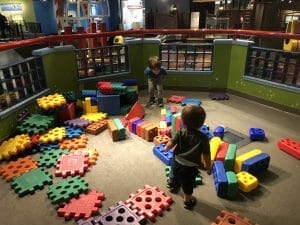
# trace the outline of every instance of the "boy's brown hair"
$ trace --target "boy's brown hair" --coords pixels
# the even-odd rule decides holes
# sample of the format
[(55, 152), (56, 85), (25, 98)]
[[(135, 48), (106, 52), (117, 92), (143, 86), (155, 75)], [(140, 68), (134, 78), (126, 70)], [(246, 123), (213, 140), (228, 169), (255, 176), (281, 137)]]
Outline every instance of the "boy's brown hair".
[(157, 69), (161, 68), (161, 61), (158, 56), (150, 56), (148, 59), (148, 65), (150, 69)]
[(202, 126), (204, 122), (206, 117), (206, 113), (204, 109), (200, 106), (192, 105), (188, 105), (183, 108), (181, 116), (183, 123), (186, 127), (188, 129), (198, 129)]

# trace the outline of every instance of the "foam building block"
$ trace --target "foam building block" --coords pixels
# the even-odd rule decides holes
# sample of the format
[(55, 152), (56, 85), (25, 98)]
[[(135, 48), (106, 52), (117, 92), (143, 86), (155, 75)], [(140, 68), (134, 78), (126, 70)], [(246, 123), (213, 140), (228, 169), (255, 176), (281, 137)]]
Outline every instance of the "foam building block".
[(215, 161), (213, 164), (213, 175), (215, 186), (216, 191), (218, 196), (221, 197), (226, 198), (227, 196), (227, 189), (228, 183), (223, 162), (219, 161)]
[(135, 117), (143, 118), (145, 114), (145, 111), (142, 105), (141, 105), (140, 101), (136, 101), (136, 102), (132, 107), (128, 114), (126, 115), (126, 119), (129, 120)]
[(215, 129), (213, 133), (215, 137), (216, 136), (217, 136), (221, 138), (222, 140), (224, 136), (224, 126), (220, 125), (218, 125)]
[(159, 144), (161, 145), (157, 145), (153, 147), (153, 151), (154, 155), (156, 155), (165, 165), (170, 166), (172, 161), (173, 156), (173, 152), (172, 150), (168, 151), (166, 151), (164, 150), (165, 146), (165, 144)]
[(237, 157), (236, 158), (234, 167), (234, 171), (237, 173), (241, 171), (242, 170), (242, 166), (243, 162), (257, 155), (262, 153), (263, 152), (259, 149), (254, 149), (241, 155)]
[(282, 138), (284, 139), (280, 139), (277, 143), (277, 147), (278, 145), (279, 149), (293, 156), (298, 159), (300, 159), (300, 142), (297, 141), (293, 139), (289, 138)]
[(263, 129), (259, 128), (250, 128), (249, 131), (249, 136), (252, 141), (264, 141), (265, 139), (265, 131)]
[(211, 156), (211, 160), (214, 161), (218, 152), (219, 147), (221, 143), (221, 138), (219, 137), (214, 137), (210, 139), (210, 148)]
[(227, 190), (227, 198), (229, 199), (233, 199), (237, 196), (238, 192), (238, 183), (236, 175), (233, 171), (227, 171), (226, 174), (227, 179), (228, 183)]
[(225, 170), (228, 171), (233, 171), (234, 169), (234, 165), (236, 156), (236, 152), (237, 146), (236, 144), (229, 144), (228, 149), (226, 153), (226, 154), (224, 162)]
[(258, 181), (256, 177), (245, 171), (240, 171), (242, 172), (237, 173), (237, 178), (240, 191), (241, 189), (244, 192), (249, 192), (255, 189), (258, 185)]
[(229, 143), (222, 141), (220, 145), (215, 159), (218, 160), (223, 161), (224, 163), (225, 159), (229, 145)]
[(246, 171), (254, 175), (257, 175), (266, 172), (269, 166), (270, 160), (270, 155), (266, 153), (261, 153), (244, 161), (242, 165), (242, 171)]
[(97, 95), (99, 111), (106, 113), (109, 115), (119, 115), (121, 111), (120, 110), (120, 95), (108, 95), (102, 94), (99, 92), (98, 91)]

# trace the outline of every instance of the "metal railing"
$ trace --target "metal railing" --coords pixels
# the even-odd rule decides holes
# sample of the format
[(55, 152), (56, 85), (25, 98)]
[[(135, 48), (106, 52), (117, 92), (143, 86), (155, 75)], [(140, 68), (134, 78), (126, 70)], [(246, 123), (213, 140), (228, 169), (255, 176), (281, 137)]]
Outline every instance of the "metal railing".
[(128, 56), (127, 45), (114, 45), (112, 46), (108, 46), (95, 48), (79, 49), (76, 50), (76, 56), (78, 72), (78, 78), (100, 77), (106, 75), (127, 72), (129, 71)]
[(20, 102), (25, 100), (38, 93), (46, 89), (47, 85), (42, 61), (41, 58), (32, 57), (20, 62), (5, 66), (0, 68), (0, 113), (6, 109), (15, 105)]
[(160, 59), (161, 57), (163, 67), (168, 70), (185, 71), (212, 71), (213, 48), (213, 44), (196, 44), (174, 43), (169, 44), (161, 44), (160, 49)]
[(245, 76), (258, 78), (260, 79), (269, 81), (295, 87), (300, 89), (300, 52), (288, 52), (280, 50), (255, 47), (251, 46), (253, 47), (249, 47), (247, 59), (246, 69)]

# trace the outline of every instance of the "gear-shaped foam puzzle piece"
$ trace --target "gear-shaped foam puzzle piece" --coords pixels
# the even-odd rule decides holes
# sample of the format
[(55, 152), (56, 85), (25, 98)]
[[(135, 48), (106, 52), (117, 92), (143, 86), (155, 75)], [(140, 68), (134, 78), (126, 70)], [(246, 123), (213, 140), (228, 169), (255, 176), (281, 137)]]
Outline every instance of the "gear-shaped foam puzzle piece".
[(58, 160), (61, 156), (61, 155), (65, 154), (69, 154), (69, 151), (67, 150), (62, 150), (58, 148), (59, 149), (52, 149), (51, 151), (47, 151), (41, 154), (40, 158), (38, 160), (38, 166), (40, 167), (44, 167), (49, 168), (56, 165)]
[(81, 218), (87, 219), (92, 216), (97, 215), (99, 209), (102, 205), (102, 201), (105, 199), (104, 194), (105, 193), (94, 191), (96, 190), (93, 190), (86, 194), (85, 193), (81, 194), (78, 198), (72, 198), (68, 203), (64, 203), (57, 209), (58, 216), (62, 216), (67, 220), (69, 220), (74, 217), (76, 219), (74, 220), (83, 219)]
[(229, 100), (229, 97), (226, 93), (222, 92), (211, 92), (210, 94), (209, 92), (209, 97), (213, 100)]
[(16, 135), (15, 137), (8, 139), (10, 140), (3, 141), (0, 147), (0, 161), (4, 159), (8, 160), (14, 155), (16, 155), (21, 152), (25, 151), (26, 149), (31, 147), (31, 141), (29, 135), (25, 134), (21, 134), (23, 135)]
[(89, 158), (88, 154), (81, 153), (80, 155), (79, 153), (77, 154), (62, 155), (58, 161), (57, 166), (56, 165), (57, 170), (55, 172), (55, 176), (63, 176), (61, 177), (73, 176), (78, 175), (83, 176), (87, 170), (89, 165)]
[(44, 186), (52, 184), (52, 176), (46, 171), (42, 168), (38, 168), (33, 170), (32, 170), (27, 173), (22, 174), (21, 176), (17, 177), (12, 181), (11, 186), (19, 196), (20, 197), (22, 197), (30, 193), (30, 194), (34, 194), (36, 189), (43, 189)]
[(80, 135), (84, 133), (83, 129), (79, 127), (75, 127), (67, 126), (65, 127), (66, 131), (66, 137), (69, 138), (76, 138), (80, 136)]
[(40, 144), (34, 148), (30, 150), (32, 151), (32, 153), (42, 152), (49, 151), (54, 150), (52, 149), (57, 149), (59, 148), (59, 144), (57, 143), (48, 143), (44, 144)]
[(130, 195), (130, 198), (125, 201), (126, 204), (131, 204), (131, 208), (134, 209), (138, 210), (138, 215), (143, 215), (147, 218), (152, 221), (154, 221), (157, 215), (161, 215), (163, 210), (165, 209), (169, 209), (170, 205), (173, 201), (172, 197), (171, 196), (167, 196), (164, 192), (160, 191), (158, 187), (152, 187), (148, 185), (144, 185), (144, 189), (139, 189), (137, 192)]
[(40, 136), (39, 141), (41, 143), (57, 142), (62, 141), (62, 140), (66, 135), (65, 127), (55, 127), (57, 128), (50, 129), (47, 133)]
[[(230, 212), (223, 210), (222, 210), (220, 215), (219, 215), (211, 225), (225, 225), (229, 224), (244, 225), (255, 225), (247, 218), (242, 218), (237, 214), (239, 213), (234, 212)], [(254, 224), (257, 225), (259, 224)]]
[(77, 225), (102, 225), (96, 222), (94, 217), (91, 217), (89, 218), (85, 220), (86, 219), (81, 219), (77, 221)]
[(39, 134), (44, 132), (50, 128), (53, 124), (54, 123), (54, 119), (52, 116), (48, 116), (39, 114), (33, 114), (28, 117), (21, 123), (17, 126), (17, 130), (21, 132), (22, 133), (35, 134)]
[(74, 149), (70, 151), (70, 153), (75, 154), (81, 153), (86, 154), (88, 154), (89, 158), (89, 165), (93, 165), (96, 164), (97, 159), (99, 155), (98, 151), (95, 149), (82, 149), (74, 150)]
[(0, 174), (7, 182), (11, 181), (14, 177), (17, 177), (24, 173), (37, 168), (37, 162), (31, 157), (28, 156), (23, 158), (18, 158), (16, 161), (12, 161), (7, 164), (8, 165), (2, 166), (0, 168)]
[(97, 122), (102, 120), (106, 118), (107, 118), (107, 113), (103, 113), (100, 112), (96, 113), (88, 113), (81, 116), (80, 118), (86, 120), (93, 122)]
[(64, 180), (53, 185), (49, 186), (47, 194), (49, 199), (50, 199), (52, 204), (57, 204), (68, 201), (70, 198), (78, 196), (79, 194), (87, 191), (88, 189), (88, 184), (84, 179), (79, 176), (74, 176), (76, 177), (71, 177)]
[(56, 108), (66, 104), (67, 102), (63, 95), (55, 93), (55, 94), (42, 97), (37, 99), (37, 103), (40, 109), (47, 110)]
[(123, 202), (119, 202), (116, 206), (110, 207), (109, 206), (109, 211), (108, 211), (104, 213), (100, 213), (100, 215), (94, 218), (95, 222), (96, 222), (102, 225), (112, 225), (116, 224), (129, 225), (138, 225), (145, 224), (146, 222), (146, 218), (142, 215), (138, 215), (138, 211), (130, 209), (130, 205)]
[(75, 127), (79, 127), (84, 128), (88, 126), (90, 123), (91, 125), (91, 121), (79, 118), (75, 118), (77, 119), (68, 120), (63, 123), (66, 125), (67, 125)]
[(78, 149), (85, 148), (87, 145), (88, 140), (87, 136), (83, 134), (83, 135), (79, 136), (81, 137), (69, 139), (64, 139), (60, 144), (60, 148), (63, 149)]
[(201, 101), (200, 99), (191, 98), (187, 98), (185, 99), (181, 102), (182, 107), (183, 106), (189, 105), (193, 105), (200, 106), (202, 102)]

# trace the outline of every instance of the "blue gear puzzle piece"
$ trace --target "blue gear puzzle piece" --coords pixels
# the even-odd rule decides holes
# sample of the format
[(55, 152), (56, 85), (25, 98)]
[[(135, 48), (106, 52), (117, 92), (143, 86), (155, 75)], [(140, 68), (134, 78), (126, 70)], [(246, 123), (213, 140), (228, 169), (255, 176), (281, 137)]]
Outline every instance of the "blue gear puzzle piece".
[(76, 138), (80, 136), (80, 135), (84, 133), (83, 129), (79, 127), (66, 126), (65, 128), (66, 132), (66, 137), (69, 138)]
[(50, 151), (54, 149), (58, 149), (59, 148), (59, 144), (57, 143), (49, 143), (45, 144), (40, 144), (31, 150), (33, 154), (34, 153), (48, 151)]
[(223, 162), (218, 160), (213, 162), (213, 174), (215, 186), (216, 191), (218, 196), (221, 197), (226, 198), (227, 196), (227, 189), (228, 183), (226, 174)]
[(168, 151), (166, 151), (164, 150), (165, 144), (161, 144), (153, 147), (153, 151), (154, 155), (156, 155), (165, 165), (170, 166), (172, 161), (173, 156), (173, 152), (172, 150)]
[(200, 106), (202, 102), (201, 101), (200, 99), (191, 98), (187, 98), (181, 102), (181, 105), (184, 106), (189, 105), (193, 105)]
[(249, 135), (251, 140), (254, 141), (264, 141), (265, 139), (265, 133), (263, 129), (259, 128), (250, 128), (249, 131)]
[(253, 175), (257, 175), (266, 172), (269, 166), (270, 159), (270, 155), (266, 153), (261, 153), (243, 162), (242, 166), (242, 170), (250, 173)]

